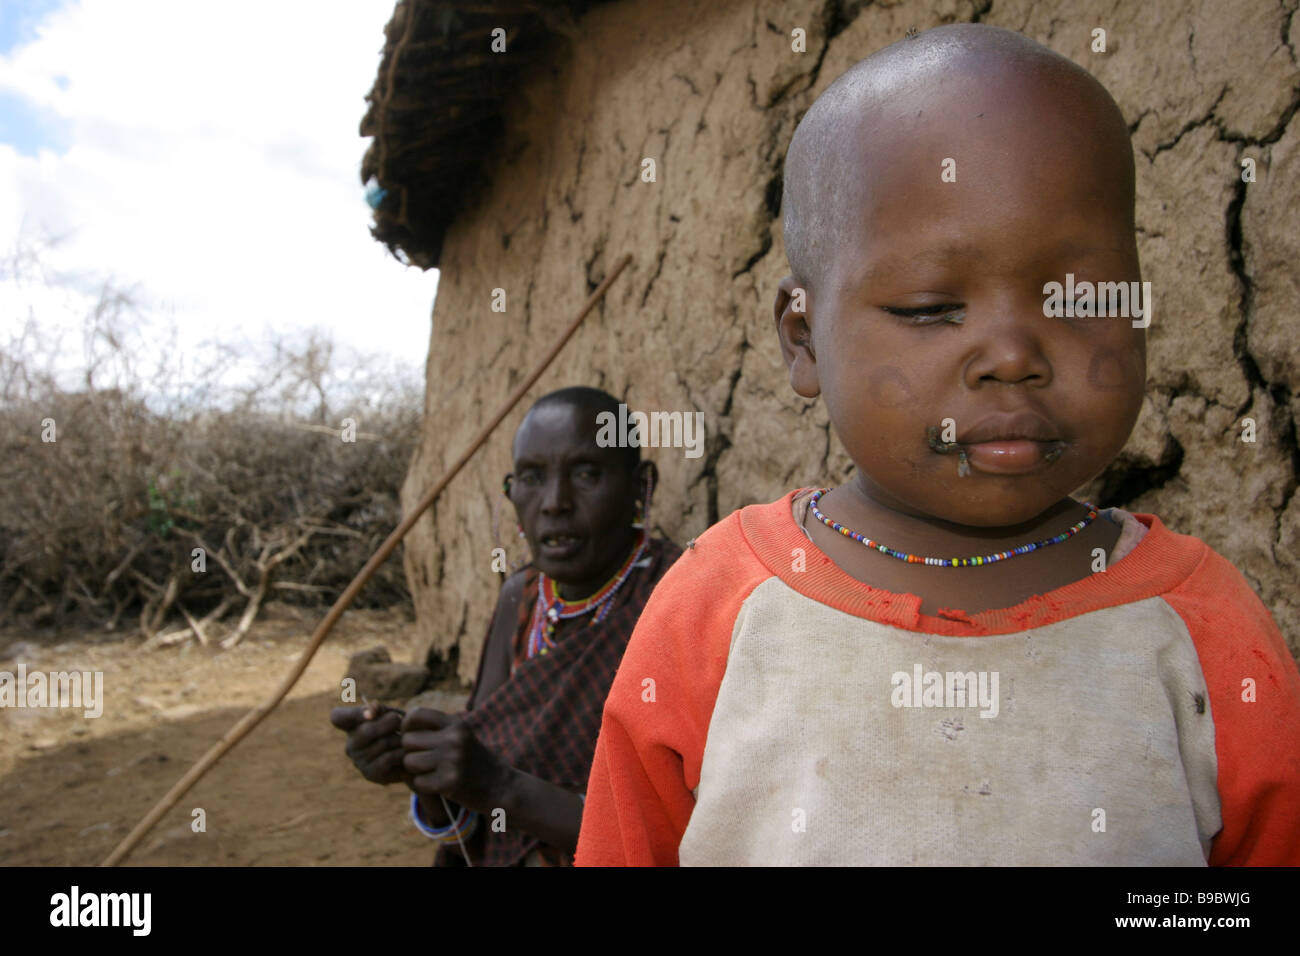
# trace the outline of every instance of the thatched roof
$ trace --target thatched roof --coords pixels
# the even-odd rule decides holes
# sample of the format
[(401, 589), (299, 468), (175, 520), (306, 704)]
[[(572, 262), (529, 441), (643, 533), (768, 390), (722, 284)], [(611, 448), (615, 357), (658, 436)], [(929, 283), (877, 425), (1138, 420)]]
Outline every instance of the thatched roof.
[[(437, 266), (446, 229), (456, 214), (472, 202), (483, 183), (484, 156), (502, 134), (502, 105), (520, 81), (520, 71), (546, 51), (559, 34), (574, 36), (577, 18), (601, 0), (556, 0), (552, 2), (445, 0), (399, 0), (386, 30), (386, 41), (378, 74), (367, 99), (370, 105), (360, 127), (361, 135), (375, 137), (362, 161), (361, 181), (375, 180), (385, 192), (375, 211), (372, 234), (398, 256), (426, 269)], [(506, 54), (491, 52), (492, 32), (496, 27), (506, 30)]]

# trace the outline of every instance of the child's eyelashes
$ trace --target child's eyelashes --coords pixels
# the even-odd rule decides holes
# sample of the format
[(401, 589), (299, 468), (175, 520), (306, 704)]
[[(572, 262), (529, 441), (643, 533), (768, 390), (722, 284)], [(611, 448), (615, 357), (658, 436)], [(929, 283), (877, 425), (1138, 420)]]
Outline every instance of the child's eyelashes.
[[(918, 325), (930, 325), (944, 322), (961, 325), (966, 318), (965, 305), (942, 304), (920, 307), (901, 307), (881, 306), (882, 311), (910, 320), (907, 324)], [(1083, 314), (1085, 309), (1085, 300), (1081, 299), (1075, 303), (1075, 315), (1067, 320), (1074, 321), (1085, 321), (1097, 317), (1096, 311), (1090, 308), (1087, 314)]]
[(910, 324), (921, 325), (936, 324), (940, 322), (946, 322), (954, 324), (961, 324), (965, 317), (964, 305), (944, 304), (939, 304), (920, 307), (881, 307), (885, 312), (912, 320)]

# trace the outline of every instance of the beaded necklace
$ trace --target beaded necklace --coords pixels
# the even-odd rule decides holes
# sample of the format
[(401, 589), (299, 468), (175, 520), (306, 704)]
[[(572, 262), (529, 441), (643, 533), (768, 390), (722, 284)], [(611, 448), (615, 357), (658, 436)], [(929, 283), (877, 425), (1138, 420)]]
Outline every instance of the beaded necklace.
[(595, 623), (602, 623), (612, 607), (612, 599), (629, 575), (633, 567), (647, 548), (649, 539), (647, 531), (641, 530), (636, 545), (620, 567), (606, 584), (591, 595), (580, 600), (568, 601), (560, 597), (555, 582), (544, 574), (539, 574), (538, 595), (530, 625), (527, 658), (546, 653), (555, 646), (554, 635), (558, 621), (579, 616), (597, 610)]
[(841, 525), (829, 518), (816, 507), (823, 493), (831, 489), (821, 488), (810, 497), (809, 508), (816, 519), (834, 530), (884, 554), (906, 562), (944, 567), (973, 566), (989, 564), (1031, 552), (1043, 547), (1061, 542), (1076, 534), (1091, 523), (1098, 515), (1097, 509), (1089, 502), (1082, 503), (1090, 510), (1085, 517), (1065, 531), (1052, 537), (993, 554), (958, 558), (937, 558), (914, 555), (889, 548)]

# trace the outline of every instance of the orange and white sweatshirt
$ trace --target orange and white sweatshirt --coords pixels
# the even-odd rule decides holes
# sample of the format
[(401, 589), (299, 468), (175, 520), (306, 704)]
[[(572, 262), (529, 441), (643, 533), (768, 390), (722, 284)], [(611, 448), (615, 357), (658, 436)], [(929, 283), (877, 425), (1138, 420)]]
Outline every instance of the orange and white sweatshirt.
[(809, 540), (800, 523), (809, 488), (767, 504), (744, 507), (707, 531), (666, 573), (644, 608), (606, 701), (576, 855), (576, 865), (1300, 865), (1300, 674), (1273, 619), (1237, 569), (1200, 540), (1169, 531), (1154, 514), (1134, 514), (1106, 571), (1010, 607), (977, 613), (919, 614), (920, 598), (871, 588), (846, 574)]

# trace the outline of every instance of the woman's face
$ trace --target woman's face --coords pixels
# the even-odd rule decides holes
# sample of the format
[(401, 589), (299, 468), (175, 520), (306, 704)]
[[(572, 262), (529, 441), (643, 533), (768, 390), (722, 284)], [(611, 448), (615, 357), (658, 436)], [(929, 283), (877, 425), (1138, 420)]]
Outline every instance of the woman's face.
[(597, 445), (596, 411), (563, 405), (544, 405), (529, 412), (516, 436), (510, 496), (539, 571), (574, 590), (599, 588), (625, 558), (636, 533), (633, 527), (638, 490), (635, 474), (627, 468), (624, 450)]

